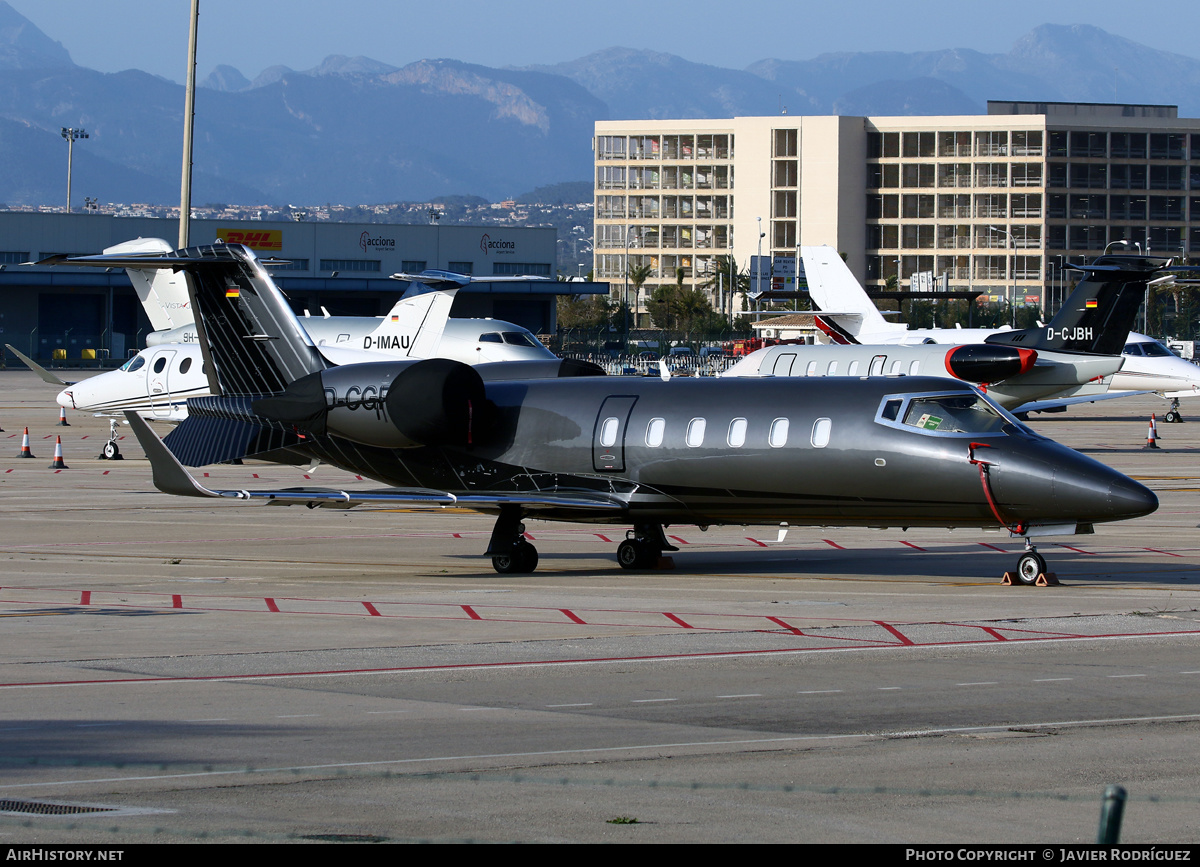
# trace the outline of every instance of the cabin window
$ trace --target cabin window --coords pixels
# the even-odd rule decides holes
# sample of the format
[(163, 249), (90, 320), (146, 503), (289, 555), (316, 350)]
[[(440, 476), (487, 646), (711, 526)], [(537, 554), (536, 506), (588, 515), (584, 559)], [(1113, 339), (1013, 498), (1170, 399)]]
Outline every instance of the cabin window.
[(703, 418), (694, 418), (688, 424), (685, 441), (688, 447), (697, 448), (703, 444), (706, 425), (706, 420)]
[(654, 418), (648, 423), (646, 435), (646, 442), (647, 446), (655, 448), (659, 447), (663, 444), (665, 429), (665, 420), (661, 418)]
[(892, 375), (896, 375), (901, 372), (902, 362), (898, 359), (893, 361), (889, 373)]
[(340, 333), (337, 337), (335, 342), (339, 344), (349, 342), (350, 338), (350, 333)]
[(786, 418), (777, 418), (771, 424), (769, 431), (769, 445), (773, 448), (780, 448), (786, 445), (789, 426), (789, 420)]
[(741, 448), (745, 443), (748, 424), (746, 418), (735, 418), (730, 424), (727, 441), (729, 446), (735, 448)]
[(829, 364), (826, 375), (831, 376), (836, 375), (838, 367), (838, 361), (831, 361)]
[(600, 435), (600, 445), (606, 448), (613, 446), (616, 442), (620, 423), (617, 417), (610, 417), (605, 419), (601, 426)]
[(920, 367), (920, 363), (919, 360), (915, 360), (910, 363), (908, 374), (911, 375), (918, 375)]
[(809, 362), (807, 366), (805, 376), (815, 376), (817, 373), (817, 366), (818, 362), (814, 360)]
[(814, 447), (819, 448), (823, 448), (827, 446), (830, 440), (831, 426), (831, 419), (827, 418), (818, 418), (814, 424), (811, 437), (811, 442)]
[(179, 374), (185, 374), (189, 371), (192, 364), (192, 357), (185, 357), (182, 361), (179, 367)]
[(854, 376), (858, 374), (859, 366), (858, 360), (852, 360), (849, 366), (848, 370), (847, 375)]
[(165, 356), (160, 356), (155, 362), (153, 366), (153, 372), (157, 374), (162, 372), (166, 366), (167, 360)]

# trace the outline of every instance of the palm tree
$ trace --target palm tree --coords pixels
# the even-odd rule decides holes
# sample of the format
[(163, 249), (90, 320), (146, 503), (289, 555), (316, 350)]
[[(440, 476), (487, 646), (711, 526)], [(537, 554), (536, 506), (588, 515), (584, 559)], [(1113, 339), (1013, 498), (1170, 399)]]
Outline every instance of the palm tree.
[(638, 294), (645, 282), (653, 275), (654, 269), (649, 263), (636, 266), (629, 266), (628, 271), (628, 276), (629, 282), (633, 285), (634, 293), (632, 305), (627, 299), (623, 299), (623, 304), (636, 312)]

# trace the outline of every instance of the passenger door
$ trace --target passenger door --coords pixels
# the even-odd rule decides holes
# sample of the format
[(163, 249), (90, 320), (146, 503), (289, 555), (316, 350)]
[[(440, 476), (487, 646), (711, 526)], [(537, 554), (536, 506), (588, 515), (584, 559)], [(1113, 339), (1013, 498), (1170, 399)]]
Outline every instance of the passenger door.
[(625, 441), (629, 418), (633, 407), (637, 400), (637, 396), (609, 396), (602, 404), (595, 423), (592, 448), (594, 470), (601, 472), (623, 472), (625, 468)]

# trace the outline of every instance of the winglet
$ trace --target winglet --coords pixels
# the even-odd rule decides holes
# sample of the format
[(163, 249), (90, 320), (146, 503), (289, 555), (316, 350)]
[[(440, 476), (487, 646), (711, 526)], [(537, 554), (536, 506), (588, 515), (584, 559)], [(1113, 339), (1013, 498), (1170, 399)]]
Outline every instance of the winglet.
[(55, 376), (9, 344), (5, 344), (6, 349), (13, 354), (24, 363), (44, 381), (48, 383), (63, 386), (68, 386), (75, 383), (66, 382)]
[(126, 411), (125, 416), (151, 464), (154, 486), (161, 492), (182, 496), (207, 497), (219, 497), (220, 495), (200, 485), (174, 456), (144, 420), (136, 412)]

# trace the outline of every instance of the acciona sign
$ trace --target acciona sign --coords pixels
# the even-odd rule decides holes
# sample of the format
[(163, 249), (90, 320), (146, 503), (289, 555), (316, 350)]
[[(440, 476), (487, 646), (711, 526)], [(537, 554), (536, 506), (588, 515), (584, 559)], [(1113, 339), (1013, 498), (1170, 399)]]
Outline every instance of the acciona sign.
[(377, 251), (382, 252), (394, 252), (396, 247), (396, 242), (394, 238), (387, 238), (380, 236), (373, 237), (366, 231), (361, 233), (359, 240), (359, 246), (365, 252)]
[(490, 255), (495, 255), (499, 256), (508, 255), (515, 255), (516, 242), (511, 240), (495, 239), (491, 238), (489, 234), (485, 233), (481, 236), (480, 247), (485, 256)]

